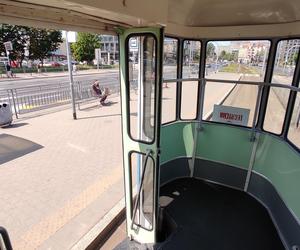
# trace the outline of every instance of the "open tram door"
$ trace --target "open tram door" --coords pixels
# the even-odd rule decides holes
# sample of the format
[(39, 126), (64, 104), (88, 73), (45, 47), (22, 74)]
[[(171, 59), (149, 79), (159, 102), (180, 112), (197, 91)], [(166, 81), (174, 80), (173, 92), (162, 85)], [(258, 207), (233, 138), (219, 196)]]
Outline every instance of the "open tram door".
[(125, 188), (127, 230), (128, 237), (140, 243), (156, 243), (156, 238), (158, 209), (159, 165), (159, 139), (161, 118), (160, 113), (161, 98), (162, 66), (163, 29), (159, 28), (134, 28), (120, 31), (119, 37), (120, 51), (120, 71), (122, 103), (122, 121), (123, 143), (124, 174)]

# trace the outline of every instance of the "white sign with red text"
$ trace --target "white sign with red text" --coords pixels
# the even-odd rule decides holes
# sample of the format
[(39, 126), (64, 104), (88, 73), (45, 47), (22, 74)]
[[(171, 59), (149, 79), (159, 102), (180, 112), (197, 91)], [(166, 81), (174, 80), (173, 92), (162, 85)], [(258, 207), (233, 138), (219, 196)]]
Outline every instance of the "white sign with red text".
[(10, 51), (13, 50), (13, 46), (11, 41), (6, 42), (2, 43), (4, 44), (5, 48), (6, 51)]
[(240, 108), (228, 106), (220, 105), (214, 105), (213, 115), (212, 117), (212, 121), (226, 123), (238, 125), (247, 126), (249, 117), (250, 109)]

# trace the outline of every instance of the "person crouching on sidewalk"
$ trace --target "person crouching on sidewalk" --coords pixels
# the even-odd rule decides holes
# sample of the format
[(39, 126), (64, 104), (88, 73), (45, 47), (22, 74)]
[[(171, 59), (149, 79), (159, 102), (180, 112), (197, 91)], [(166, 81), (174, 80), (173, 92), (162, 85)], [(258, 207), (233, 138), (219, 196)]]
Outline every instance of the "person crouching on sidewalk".
[(103, 92), (100, 88), (100, 82), (97, 80), (96, 79), (92, 85), (92, 87), (94, 94), (100, 98), (100, 103), (101, 105), (105, 105), (105, 99), (106, 101), (108, 94), (109, 96), (109, 92), (108, 88), (104, 88), (104, 90)]

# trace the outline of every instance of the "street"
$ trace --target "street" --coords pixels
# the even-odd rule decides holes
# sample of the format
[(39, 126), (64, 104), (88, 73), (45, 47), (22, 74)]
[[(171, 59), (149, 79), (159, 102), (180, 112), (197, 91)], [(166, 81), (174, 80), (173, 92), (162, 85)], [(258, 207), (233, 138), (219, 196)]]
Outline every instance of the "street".
[[(0, 79), (0, 90), (3, 90), (17, 88), (22, 88), (32, 86), (44, 85), (67, 84), (69, 83), (69, 77), (67, 73), (61, 74), (50, 74), (49, 72), (48, 76), (38, 75), (37, 74), (33, 77), (28, 79), (24, 77), (22, 78)], [(93, 70), (92, 72), (86, 71), (81, 72), (73, 74), (74, 82), (79, 81), (89, 81), (91, 82), (96, 79), (104, 83), (118, 83), (119, 75), (119, 69), (114, 69), (112, 70), (100, 70), (102, 71)]]

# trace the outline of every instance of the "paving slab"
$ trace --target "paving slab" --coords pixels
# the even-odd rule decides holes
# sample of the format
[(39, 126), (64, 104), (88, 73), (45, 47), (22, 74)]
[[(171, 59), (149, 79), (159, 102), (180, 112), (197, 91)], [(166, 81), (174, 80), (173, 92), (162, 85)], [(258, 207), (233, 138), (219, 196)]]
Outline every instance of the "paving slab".
[(25, 154), (21, 157), (14, 158), (0, 165), (0, 205), (1, 209), (0, 218), (0, 224), (8, 229), (14, 249), (68, 249), (108, 212), (123, 196), (121, 133), (120, 121), (121, 121), (119, 97), (112, 97), (113, 105), (100, 108), (98, 102), (83, 105), (82, 110), (78, 112), (78, 120), (73, 121), (70, 108), (68, 109), (36, 117), (16, 121), (14, 126), (0, 131), (8, 135), (19, 137), (41, 146), (38, 150)]

